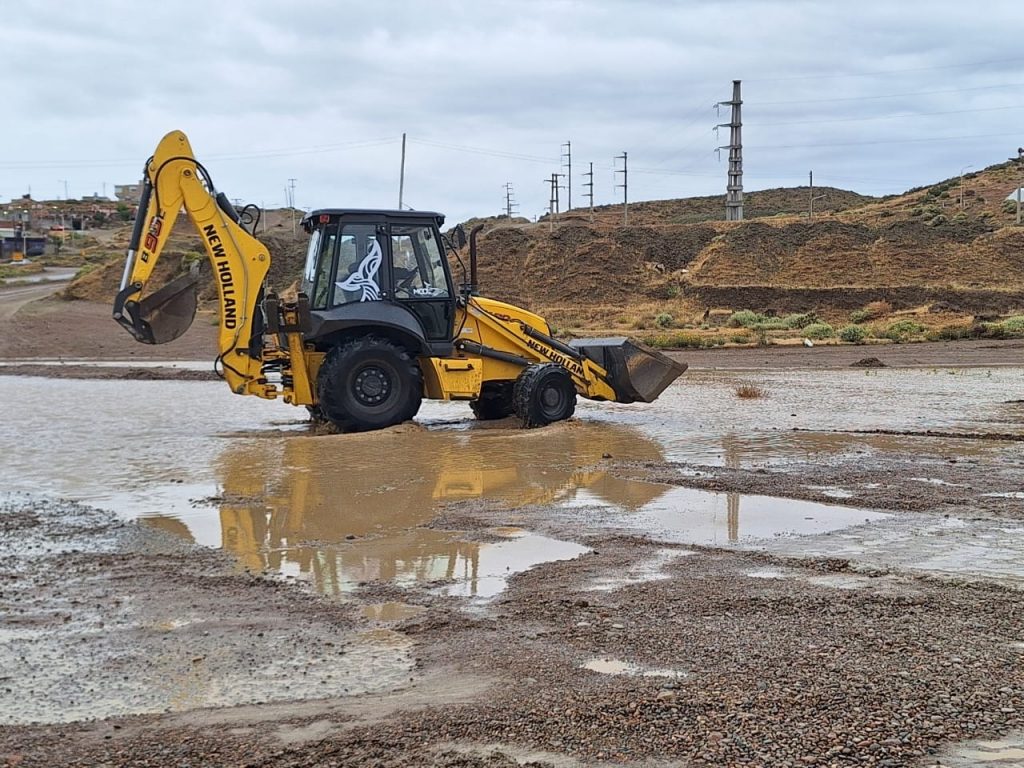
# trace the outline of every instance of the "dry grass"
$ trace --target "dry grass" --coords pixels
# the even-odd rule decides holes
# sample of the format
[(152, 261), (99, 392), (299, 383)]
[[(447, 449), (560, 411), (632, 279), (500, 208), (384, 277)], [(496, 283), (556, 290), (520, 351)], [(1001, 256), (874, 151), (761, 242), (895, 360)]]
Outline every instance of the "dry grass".
[(759, 385), (748, 383), (744, 383), (736, 386), (734, 389), (736, 396), (741, 399), (758, 399), (766, 397), (767, 393), (765, 389)]

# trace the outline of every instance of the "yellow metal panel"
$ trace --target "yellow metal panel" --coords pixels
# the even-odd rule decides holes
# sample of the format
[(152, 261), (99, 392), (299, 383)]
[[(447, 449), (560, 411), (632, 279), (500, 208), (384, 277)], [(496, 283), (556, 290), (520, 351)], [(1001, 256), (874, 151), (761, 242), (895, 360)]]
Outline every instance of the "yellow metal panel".
[(422, 357), (420, 361), (424, 376), (425, 392), (430, 399), (474, 399), (479, 396), (483, 380), (483, 361), (479, 358), (430, 358)]

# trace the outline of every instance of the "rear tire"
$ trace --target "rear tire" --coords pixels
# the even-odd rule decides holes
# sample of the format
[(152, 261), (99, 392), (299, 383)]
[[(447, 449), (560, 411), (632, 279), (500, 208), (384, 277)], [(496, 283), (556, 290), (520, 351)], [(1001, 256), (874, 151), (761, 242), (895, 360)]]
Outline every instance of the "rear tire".
[(470, 402), (470, 406), (477, 420), (495, 420), (505, 418), (514, 414), (515, 410), (513, 403), (513, 382), (490, 382), (483, 384), (479, 398)]
[(550, 363), (532, 365), (523, 370), (515, 382), (513, 393), (513, 401), (515, 412), (526, 428), (533, 428), (568, 419), (574, 414), (576, 403), (576, 389), (568, 372), (560, 365)]
[(370, 335), (350, 340), (330, 350), (320, 368), (317, 379), (318, 408), (324, 417), (343, 432), (354, 432), (380, 429), (412, 419), (419, 410), (422, 397), (422, 374), (418, 364), (405, 349), (386, 339)]

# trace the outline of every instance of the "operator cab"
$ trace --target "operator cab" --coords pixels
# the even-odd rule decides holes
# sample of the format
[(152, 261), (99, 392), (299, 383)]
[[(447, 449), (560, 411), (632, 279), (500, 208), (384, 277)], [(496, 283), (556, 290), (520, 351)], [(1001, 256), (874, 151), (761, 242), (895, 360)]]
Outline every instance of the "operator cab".
[(313, 211), (303, 218), (302, 227), (311, 235), (301, 289), (309, 298), (313, 328), (305, 337), (312, 341), (363, 324), (390, 326), (395, 332), (415, 335), (422, 353), (445, 354), (451, 351), (456, 303), (456, 296), (440, 231), (445, 216), (434, 212), (383, 210), (322, 209)]

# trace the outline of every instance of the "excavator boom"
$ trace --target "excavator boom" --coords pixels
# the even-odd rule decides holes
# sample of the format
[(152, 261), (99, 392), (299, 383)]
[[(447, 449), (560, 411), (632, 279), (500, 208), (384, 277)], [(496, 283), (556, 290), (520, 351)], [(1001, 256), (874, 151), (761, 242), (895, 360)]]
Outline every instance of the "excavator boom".
[[(197, 307), (199, 263), (192, 264), (186, 272), (155, 291), (146, 290), (182, 209), (200, 235), (214, 273), (219, 299), (218, 367), (234, 392), (272, 398), (283, 392), (268, 382), (262, 372), (266, 361), (263, 338), (264, 322), (261, 304), (263, 283), (270, 266), (270, 256), (265, 246), (242, 227), (237, 213), (224, 196), (217, 193), (207, 172), (195, 158), (185, 134), (176, 130), (165, 136), (144, 168), (143, 191), (128, 251), (121, 287), (114, 304), (113, 318), (142, 343), (161, 344), (177, 338), (191, 326)], [(304, 363), (300, 377), (307, 384)], [(306, 393), (305, 402), (312, 402), (312, 393)]]

